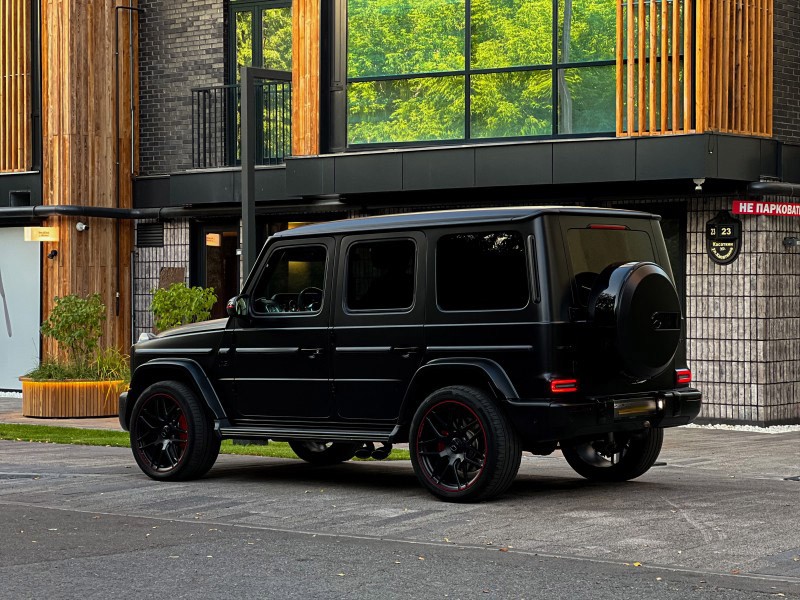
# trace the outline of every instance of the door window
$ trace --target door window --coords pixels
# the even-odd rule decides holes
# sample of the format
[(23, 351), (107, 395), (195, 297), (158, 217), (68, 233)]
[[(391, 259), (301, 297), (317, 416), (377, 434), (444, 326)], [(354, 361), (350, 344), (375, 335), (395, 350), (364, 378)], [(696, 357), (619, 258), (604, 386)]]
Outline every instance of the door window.
[(213, 288), (217, 299), (211, 310), (211, 319), (226, 317), (227, 299), (239, 294), (240, 284), (239, 267), (240, 257), (236, 254), (239, 247), (239, 237), (238, 226), (230, 229), (224, 229), (217, 227), (204, 227), (201, 232), (202, 256), (200, 279), (203, 286)]
[(416, 252), (413, 240), (396, 240), (359, 243), (353, 245), (348, 253), (346, 301), (347, 308), (353, 310), (402, 310), (411, 308), (414, 298), (414, 281)]
[(325, 268), (327, 255), (325, 246), (296, 246), (280, 248), (273, 251), (252, 293), (252, 311), (257, 314), (280, 313), (317, 313), (321, 310), (325, 287)]

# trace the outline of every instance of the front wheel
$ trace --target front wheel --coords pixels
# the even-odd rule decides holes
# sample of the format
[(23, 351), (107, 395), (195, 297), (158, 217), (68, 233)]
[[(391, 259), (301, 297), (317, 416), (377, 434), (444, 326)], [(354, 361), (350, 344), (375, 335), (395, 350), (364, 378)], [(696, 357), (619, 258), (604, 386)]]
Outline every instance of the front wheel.
[(290, 440), (289, 444), (291, 448), (299, 458), (311, 464), (319, 466), (329, 466), (350, 460), (355, 455), (356, 451), (362, 444), (346, 442), (329, 442), (309, 440)]
[(493, 400), (481, 390), (473, 387), (452, 386), (437, 390), (422, 402), (412, 419), (410, 434), (410, 450), (412, 465), (419, 480), (435, 496), (448, 501), (477, 501), (487, 499), (506, 491), (515, 478), (521, 462), (521, 445), (507, 419)]
[(132, 410), (130, 425), (130, 441), (135, 460), (145, 474), (156, 480), (185, 480), (201, 477), (212, 467), (219, 453), (220, 439), (215, 436), (212, 425), (194, 391), (183, 383), (175, 381), (165, 381), (151, 385), (142, 392)]
[(562, 454), (570, 466), (580, 475), (592, 481), (615, 482), (626, 481), (640, 476), (650, 469), (655, 462), (661, 450), (663, 441), (663, 428), (655, 428), (632, 434), (615, 434), (607, 439), (571, 444), (562, 444)]

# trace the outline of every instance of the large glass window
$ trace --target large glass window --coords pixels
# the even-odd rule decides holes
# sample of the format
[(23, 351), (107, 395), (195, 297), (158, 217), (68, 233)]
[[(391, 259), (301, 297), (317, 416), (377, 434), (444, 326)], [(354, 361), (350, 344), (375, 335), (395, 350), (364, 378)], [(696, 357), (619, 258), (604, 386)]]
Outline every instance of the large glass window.
[(438, 242), (436, 252), (436, 292), (438, 305), (442, 310), (449, 311), (518, 309), (527, 305), (529, 298), (529, 287), (524, 244), (522, 234), (513, 232), (502, 232), (462, 233), (444, 236)]
[(240, 78), (240, 70), (242, 66), (252, 66), (283, 71), (291, 71), (292, 51), (292, 42), (291, 1), (283, 0), (231, 0), (230, 6), (231, 14), (230, 56), (231, 82), (238, 82)]
[(614, 132), (615, 126), (615, 0), (402, 0), (348, 0), (348, 145), (384, 143), (547, 136)]

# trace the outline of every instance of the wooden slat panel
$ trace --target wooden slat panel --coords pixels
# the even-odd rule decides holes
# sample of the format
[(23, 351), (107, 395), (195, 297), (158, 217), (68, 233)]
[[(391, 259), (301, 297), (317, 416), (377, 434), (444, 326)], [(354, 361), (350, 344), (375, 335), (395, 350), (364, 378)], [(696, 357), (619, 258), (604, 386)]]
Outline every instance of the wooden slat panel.
[[(136, 127), (130, 116), (129, 18), (133, 19), (135, 33), (137, 17), (124, 10), (119, 13), (119, 99), (115, 93), (114, 3), (89, 3), (78, 0), (43, 0), (42, 5), (42, 55), (43, 203), (50, 205), (69, 204), (129, 208), (132, 202), (131, 136)], [(126, 351), (130, 343), (130, 258), (132, 235), (130, 223), (106, 219), (88, 219), (89, 229), (80, 233), (75, 230), (76, 218), (50, 218), (46, 224), (59, 227), (60, 241), (55, 244), (44, 244), (44, 255), (52, 248), (58, 248), (58, 257), (43, 264), (42, 318), (47, 317), (55, 296), (100, 293), (107, 308), (102, 343)], [(119, 117), (119, 194), (116, 185), (117, 140), (115, 134), (117, 113)], [(134, 61), (134, 99), (138, 97), (138, 70)], [(46, 354), (57, 349), (46, 339), (43, 350)], [(119, 297), (119, 310), (117, 314), (117, 293)]]
[(29, 0), (0, 0), (0, 172), (14, 172), (30, 170), (31, 164), (31, 154), (30, 123), (31, 115), (30, 88), (31, 82), (30, 17)]
[(624, 40), (622, 35), (624, 19), (622, 2), (618, 1), (616, 4), (616, 70), (616, 127), (616, 134), (618, 137), (622, 135), (623, 131), (624, 108), (625, 104), (624, 99), (624, 77), (620, 71), (621, 67), (624, 63)]
[[(649, 20), (642, 19), (642, 4), (635, 13), (629, 3), (627, 11), (618, 10), (618, 37), (625, 30), (628, 34), (628, 58), (617, 56), (618, 89), (628, 89), (618, 99), (618, 135), (664, 134), (710, 130), (768, 137), (772, 135), (773, 101), (774, 0), (646, 0), (659, 3), (660, 7), (649, 6)], [(661, 47), (659, 66), (654, 66), (653, 38)], [(642, 81), (643, 63), (650, 62), (647, 86)], [(644, 38), (652, 45), (649, 52), (644, 51)], [(642, 121), (643, 106), (648, 119), (647, 127)], [(622, 116), (628, 114), (628, 124), (623, 123)], [(660, 109), (660, 119), (652, 114)], [(645, 32), (640, 27), (650, 27), (651, 31)], [(638, 71), (633, 65), (639, 59)]]
[(310, 155), (319, 153), (319, 125), (320, 37), (320, 3), (312, 0), (295, 0), (292, 10), (293, 58), (292, 89), (292, 155)]
[(637, 29), (638, 35), (636, 56), (638, 61), (637, 102), (638, 107), (637, 130), (640, 135), (646, 133), (646, 127), (647, 123), (646, 116), (647, 105), (646, 96), (646, 41), (645, 0), (638, 0), (638, 12)]

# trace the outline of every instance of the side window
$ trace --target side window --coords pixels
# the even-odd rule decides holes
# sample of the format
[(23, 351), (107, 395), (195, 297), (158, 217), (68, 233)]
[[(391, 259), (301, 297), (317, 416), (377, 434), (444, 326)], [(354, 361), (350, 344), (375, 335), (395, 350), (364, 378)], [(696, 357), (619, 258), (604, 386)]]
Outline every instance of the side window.
[(326, 255), (326, 250), (324, 246), (283, 247), (272, 253), (266, 266), (252, 293), (252, 311), (259, 314), (278, 313), (318, 312), (321, 308), (324, 294)]
[(446, 311), (518, 309), (527, 305), (529, 300), (528, 270), (526, 266), (525, 246), (522, 234), (512, 231), (502, 232), (462, 233), (443, 236), (438, 242), (436, 252), (436, 285), (437, 301), (440, 308)]
[(404, 310), (412, 307), (414, 299), (414, 283), (416, 252), (415, 243), (409, 239), (401, 240), (364, 242), (353, 244), (348, 251), (345, 302), (349, 310)]

